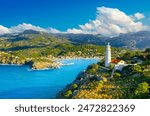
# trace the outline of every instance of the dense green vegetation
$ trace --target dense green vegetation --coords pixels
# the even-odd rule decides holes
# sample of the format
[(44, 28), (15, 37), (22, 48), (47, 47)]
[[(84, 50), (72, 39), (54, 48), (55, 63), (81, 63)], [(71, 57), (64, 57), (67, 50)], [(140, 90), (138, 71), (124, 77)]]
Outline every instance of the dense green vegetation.
[[(118, 48), (112, 48), (112, 57), (114, 58), (121, 59), (125, 61), (129, 64), (137, 64), (135, 65), (129, 65), (124, 67), (122, 71), (115, 71), (112, 77), (112, 71), (115, 65), (111, 65), (109, 69), (103, 68), (104, 64), (103, 60), (102, 60), (96, 64), (93, 64), (87, 67), (87, 70), (78, 75), (77, 79), (71, 84), (67, 85), (65, 89), (58, 94), (57, 98), (70, 98), (81, 99), (86, 98), (91, 99), (89, 98), (95, 99), (102, 98), (106, 99), (127, 98), (150, 98), (149, 85), (150, 87), (150, 49), (146, 49), (145, 51), (133, 51), (125, 50)], [(4, 38), (0, 38), (0, 63), (7, 64), (29, 64), (32, 68), (36, 69), (43, 68), (56, 68), (60, 65), (54, 61), (61, 58), (77, 58), (81, 57), (88, 58), (98, 57), (102, 59), (104, 55), (105, 51), (105, 46), (98, 46), (90, 44), (81, 44), (73, 43), (67, 39), (55, 37), (49, 34), (43, 33), (31, 34), (27, 34), (23, 33), (18, 35)]]
[(25, 58), (16, 56), (14, 55), (9, 54), (5, 52), (0, 52), (0, 63), (5, 64), (25, 64), (26, 61)]
[[(58, 94), (57, 98), (64, 98), (85, 99), (135, 99), (140, 98), (138, 99), (150, 98), (150, 90), (149, 92), (150, 86), (150, 59), (149, 57), (150, 53), (150, 49), (146, 49), (145, 51), (128, 51), (125, 53), (119, 56), (120, 59), (124, 59), (126, 62), (135, 63), (135, 65), (129, 65), (123, 68), (122, 71), (116, 70), (112, 78), (111, 75), (112, 71), (112, 67), (109, 68), (109, 70), (103, 68), (104, 62), (102, 61), (96, 64), (93, 64), (87, 67), (87, 70), (78, 75), (78, 76), (74, 82), (68, 86)], [(73, 84), (77, 84), (76, 89), (72, 89)], [(67, 91), (71, 91), (67, 95), (69, 96), (65, 96)]]
[[(36, 68), (43, 68), (58, 67), (58, 64), (54, 64), (53, 60), (54, 61), (61, 58), (77, 58), (82, 57), (87, 58), (100, 57), (104, 56), (105, 47), (103, 46), (99, 46), (87, 44), (77, 44), (73, 43), (66, 39), (59, 37), (55, 37), (49, 34), (41, 32), (36, 32), (35, 34), (29, 33), (25, 33), (25, 32), (15, 36), (9, 36), (4, 38), (0, 38), (0, 52), (7, 54), (7, 58), (5, 54), (1, 54), (0, 61), (0, 63), (11, 64), (31, 64), (31, 68), (33, 66)], [(113, 48), (114, 51), (119, 51), (122, 49), (119, 49)], [(17, 62), (15, 59), (17, 56)]]

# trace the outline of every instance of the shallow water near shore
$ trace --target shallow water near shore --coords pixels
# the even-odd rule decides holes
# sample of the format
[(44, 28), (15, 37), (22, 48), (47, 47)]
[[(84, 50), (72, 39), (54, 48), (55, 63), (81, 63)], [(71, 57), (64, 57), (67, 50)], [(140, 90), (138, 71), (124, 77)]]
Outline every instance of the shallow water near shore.
[(55, 98), (56, 94), (61, 90), (68, 84), (74, 81), (77, 75), (82, 71), (86, 69), (88, 65), (98, 62), (98, 59), (75, 59), (73, 60), (63, 60), (62, 63), (65, 64), (72, 64), (70, 65), (65, 65), (57, 69), (36, 70), (30, 70), (29, 66), (25, 66), (5, 65), (0, 65), (0, 99), (46, 99)]

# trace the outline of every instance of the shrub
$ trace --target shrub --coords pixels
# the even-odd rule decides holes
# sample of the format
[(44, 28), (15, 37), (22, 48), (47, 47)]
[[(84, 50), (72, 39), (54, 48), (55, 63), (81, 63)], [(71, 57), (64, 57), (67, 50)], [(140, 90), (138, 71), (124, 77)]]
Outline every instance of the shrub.
[(74, 90), (78, 88), (78, 85), (77, 84), (73, 84), (72, 87), (73, 91)]
[(132, 68), (132, 73), (141, 73), (142, 71), (142, 69), (140, 65), (134, 65)]
[(115, 78), (120, 78), (121, 76), (122, 75), (118, 72), (115, 72), (113, 76)]
[(64, 96), (66, 97), (64, 98), (70, 98), (72, 95), (72, 91), (70, 90), (68, 90), (66, 91)]
[(149, 92), (149, 86), (147, 82), (142, 82), (144, 83), (139, 83), (137, 89), (136, 87), (135, 93), (136, 95), (141, 96), (141, 95)]

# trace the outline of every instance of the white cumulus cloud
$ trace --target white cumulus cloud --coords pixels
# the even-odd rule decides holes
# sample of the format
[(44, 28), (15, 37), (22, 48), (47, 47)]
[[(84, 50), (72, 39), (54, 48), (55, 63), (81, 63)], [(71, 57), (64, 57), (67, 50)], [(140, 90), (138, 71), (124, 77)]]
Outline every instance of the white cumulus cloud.
[(48, 34), (49, 33), (60, 33), (62, 32), (54, 28), (50, 27), (47, 29)]
[(135, 12), (134, 17), (139, 20), (145, 18), (144, 14), (140, 13), (136, 13)]
[(32, 30), (44, 32), (52, 33), (56, 33), (61, 32), (56, 29), (49, 27), (51, 28), (44, 28), (30, 24), (22, 23), (24, 24), (20, 24), (16, 26), (11, 27), (10, 30), (12, 33), (19, 33), (24, 31), (27, 30), (31, 29)]
[[(138, 12), (134, 14), (128, 15), (116, 8), (98, 7), (97, 10), (96, 20), (91, 20), (85, 24), (81, 25), (79, 25), (79, 28), (75, 28), (69, 29), (65, 32), (62, 32), (56, 29), (51, 27), (47, 28), (43, 28), (39, 26), (36, 26), (31, 24), (23, 23), (16, 26), (13, 26), (9, 28), (0, 25), (0, 35), (8, 33), (19, 33), (29, 29), (37, 31), (41, 31), (49, 33), (72, 33), (76, 34), (80, 33), (85, 34), (102, 34), (102, 35), (111, 37), (119, 35), (121, 33), (136, 32), (144, 30), (150, 29), (150, 27), (145, 25), (140, 21), (138, 20), (145, 18), (144, 14)], [(148, 19), (149, 21), (149, 18)]]
[(27, 30), (32, 29), (30, 30), (41, 31), (45, 31), (47, 30), (38, 26), (35, 26), (31, 24), (22, 23), (24, 24), (20, 24), (16, 26), (11, 27), (9, 30), (13, 33), (19, 33), (24, 31)]
[(73, 28), (74, 29), (69, 29), (68, 28), (67, 33), (75, 33), (73, 34), (83, 33), (83, 31), (82, 30)]
[(31, 29), (32, 30), (44, 32), (51, 33), (59, 33), (60, 31), (56, 29), (50, 27), (48, 28), (44, 28), (30, 24), (24, 23), (20, 24), (16, 26), (13, 26), (9, 28), (5, 27), (1, 25), (0, 26), (0, 35), (2, 35), (8, 33), (20, 33), (26, 30), (30, 30)]
[(10, 33), (9, 29), (8, 28), (1, 25), (0, 26), (0, 35), (8, 33)]
[[(66, 30), (69, 33), (77, 33), (94, 34), (101, 34), (107, 36), (116, 36), (120, 34), (121, 33), (135, 32), (147, 29), (148, 28), (150, 28), (147, 26), (142, 24), (142, 22), (135, 21), (131, 16), (129, 16), (123, 12), (118, 9), (115, 8), (99, 7), (97, 9), (97, 15), (95, 20), (92, 20), (87, 23), (83, 25), (79, 25), (79, 29), (75, 29), (75, 28)], [(135, 16), (139, 19), (144, 18), (144, 15), (140, 14), (141, 13), (136, 13)]]

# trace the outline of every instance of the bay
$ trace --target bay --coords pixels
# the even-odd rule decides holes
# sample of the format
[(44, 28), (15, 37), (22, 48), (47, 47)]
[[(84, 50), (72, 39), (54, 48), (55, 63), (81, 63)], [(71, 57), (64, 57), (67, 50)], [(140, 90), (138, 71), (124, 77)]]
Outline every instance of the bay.
[(55, 98), (56, 94), (61, 90), (68, 84), (74, 81), (78, 74), (82, 71), (86, 69), (88, 65), (98, 62), (98, 60), (96, 59), (77, 59), (73, 60), (63, 60), (62, 63), (65, 64), (71, 64), (69, 65), (65, 65), (61, 67), (58, 69), (38, 70), (31, 70), (28, 66), (22, 65), (24, 66), (8, 65), (0, 65), (0, 99), (48, 99)]

